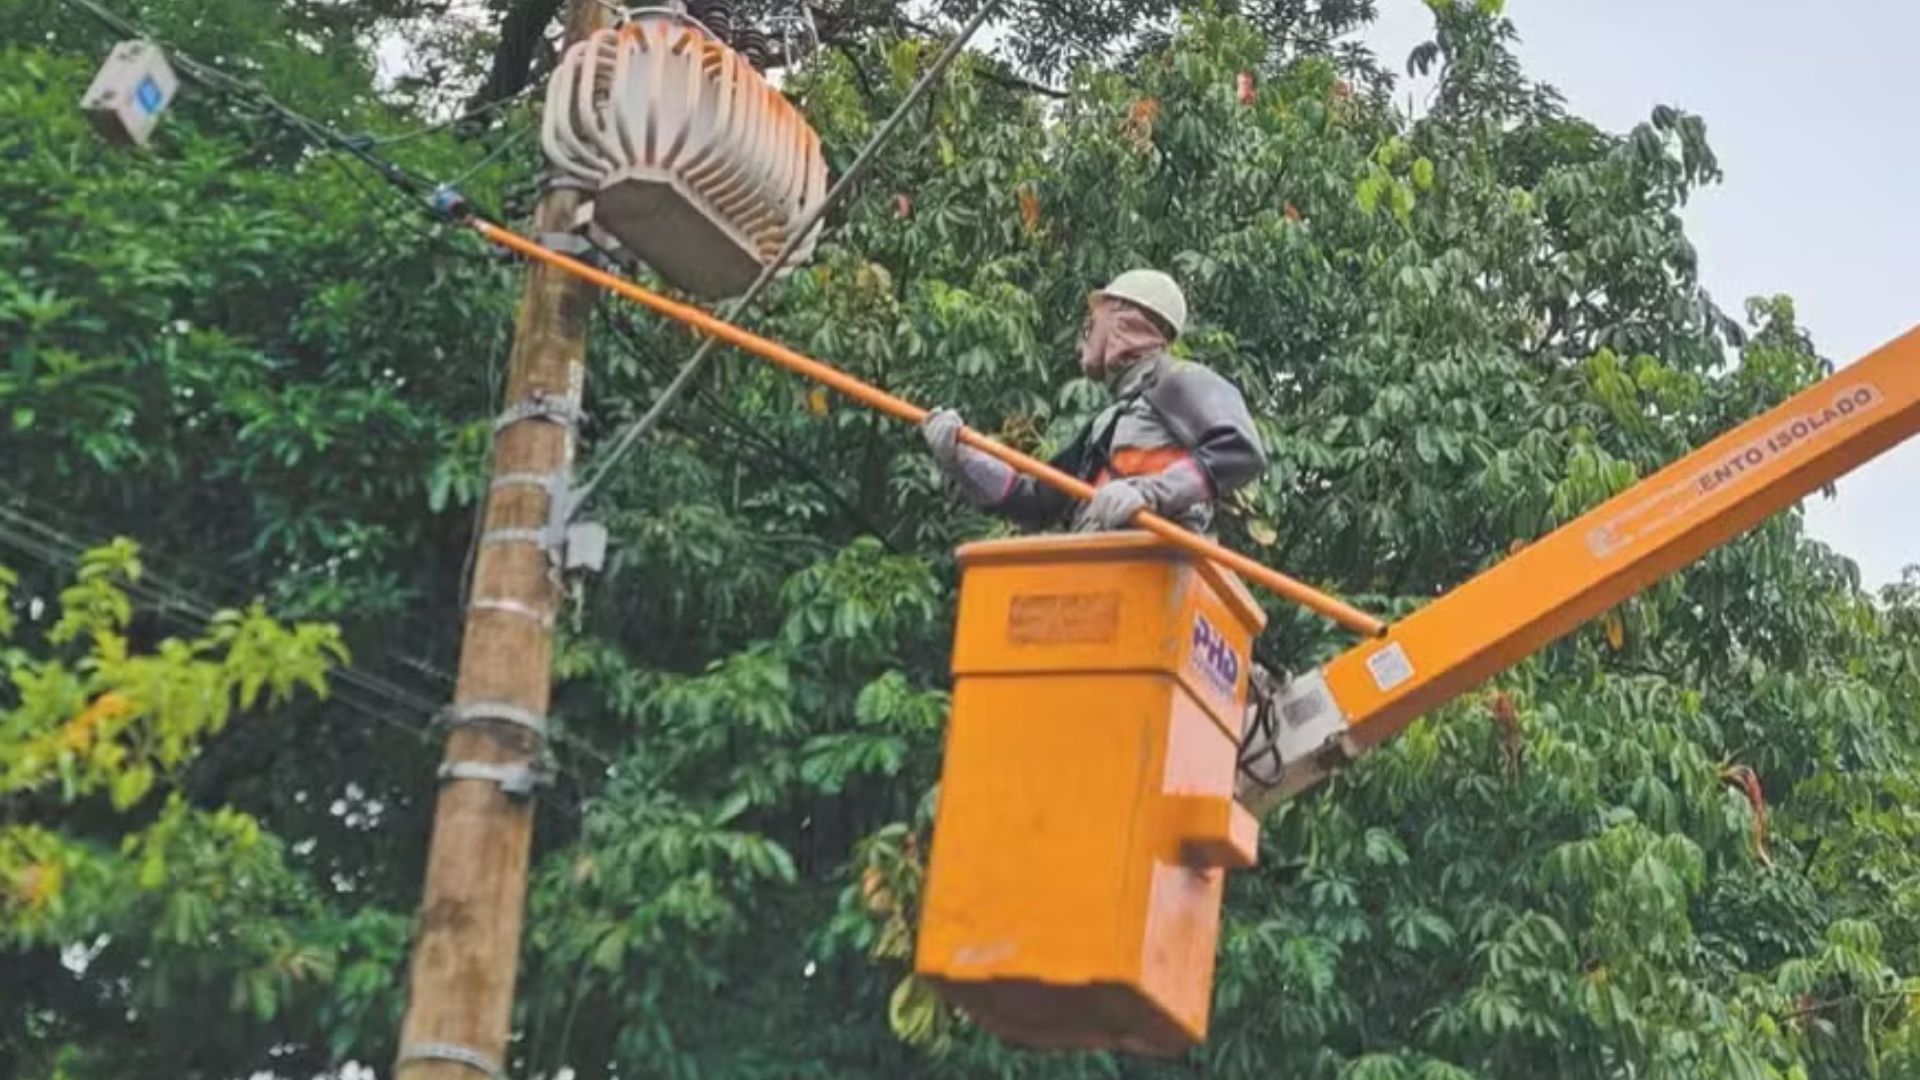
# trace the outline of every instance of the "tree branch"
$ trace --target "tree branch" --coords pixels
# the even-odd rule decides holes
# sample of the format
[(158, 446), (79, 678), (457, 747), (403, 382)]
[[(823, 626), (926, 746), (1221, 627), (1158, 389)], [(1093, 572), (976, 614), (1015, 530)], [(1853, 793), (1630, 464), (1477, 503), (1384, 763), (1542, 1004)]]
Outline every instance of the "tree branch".
[(1033, 93), (1057, 100), (1064, 100), (1070, 96), (1068, 91), (1031, 80), (1012, 72), (994, 68), (990, 68), (979, 73), (985, 78), (1005, 88)]
[(500, 25), (500, 37), (487, 80), (469, 103), (468, 109), (482, 107), (519, 92), (532, 80), (534, 62), (548, 26), (558, 17), (562, 0), (519, 0), (507, 12)]

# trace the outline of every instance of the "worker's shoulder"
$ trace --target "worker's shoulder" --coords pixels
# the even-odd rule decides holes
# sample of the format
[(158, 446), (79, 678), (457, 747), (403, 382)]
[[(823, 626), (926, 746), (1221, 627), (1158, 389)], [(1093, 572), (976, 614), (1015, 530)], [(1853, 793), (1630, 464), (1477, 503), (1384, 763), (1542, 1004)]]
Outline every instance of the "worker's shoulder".
[(1155, 397), (1184, 398), (1203, 398), (1224, 393), (1239, 397), (1239, 390), (1232, 382), (1209, 367), (1196, 361), (1180, 359), (1164, 353), (1157, 363), (1150, 390)]

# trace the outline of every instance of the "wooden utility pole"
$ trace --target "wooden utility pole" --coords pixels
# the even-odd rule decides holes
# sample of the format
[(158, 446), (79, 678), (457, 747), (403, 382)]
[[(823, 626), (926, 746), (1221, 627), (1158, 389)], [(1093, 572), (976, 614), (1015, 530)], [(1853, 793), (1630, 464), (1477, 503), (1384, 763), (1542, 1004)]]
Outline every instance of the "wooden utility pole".
[[(546, 717), (551, 700), (552, 623), (561, 598), (557, 499), (563, 499), (571, 475), (584, 377), (585, 343), (596, 288), (559, 270), (535, 262), (529, 266), (519, 308), (502, 413), (496, 421), (491, 485), (470, 595), (410, 971), (408, 1001), (394, 1075), (405, 1080), (474, 1080), (477, 1075), (505, 1076), (534, 817), (533, 788), (544, 763)], [(570, 233), (584, 192), (550, 186), (535, 209), (535, 233), (543, 237)], [(602, 27), (608, 11), (598, 0), (569, 0), (566, 31), (569, 45)]]

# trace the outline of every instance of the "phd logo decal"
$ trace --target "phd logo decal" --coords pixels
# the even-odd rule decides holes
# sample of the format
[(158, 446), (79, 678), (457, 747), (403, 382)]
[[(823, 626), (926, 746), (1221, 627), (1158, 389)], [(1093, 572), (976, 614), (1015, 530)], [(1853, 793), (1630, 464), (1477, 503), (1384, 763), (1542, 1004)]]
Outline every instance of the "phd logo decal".
[(1216, 691), (1230, 698), (1236, 691), (1241, 672), (1242, 662), (1238, 653), (1219, 631), (1202, 615), (1196, 615), (1192, 633), (1190, 663)]

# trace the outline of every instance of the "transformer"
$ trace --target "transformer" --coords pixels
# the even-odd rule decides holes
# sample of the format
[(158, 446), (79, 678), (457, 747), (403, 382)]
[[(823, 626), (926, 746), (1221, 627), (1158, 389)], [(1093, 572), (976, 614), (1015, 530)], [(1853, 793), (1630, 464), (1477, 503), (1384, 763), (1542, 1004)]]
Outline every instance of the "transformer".
[[(818, 136), (797, 109), (741, 56), (687, 14), (654, 9), (616, 29), (597, 32), (568, 49), (548, 87), (542, 134), (544, 152), (556, 172), (594, 191), (592, 221), (678, 289), (711, 300), (740, 294), (771, 264), (827, 193), (827, 171)], [(802, 238), (782, 273), (810, 256), (820, 227), (816, 222)]]

